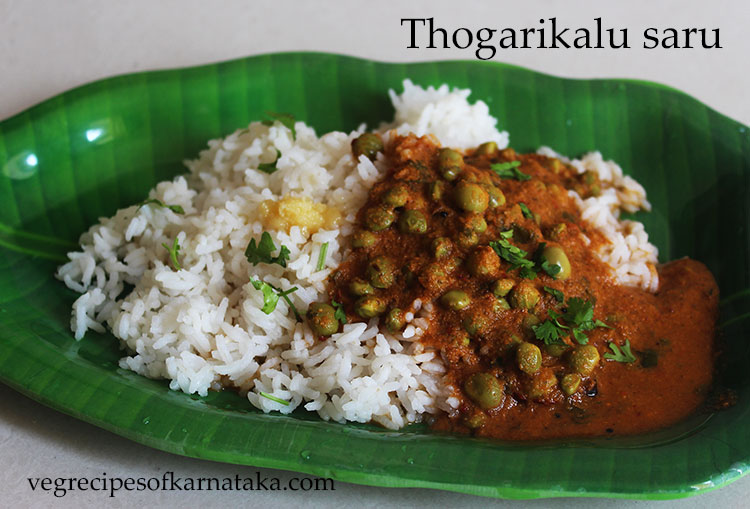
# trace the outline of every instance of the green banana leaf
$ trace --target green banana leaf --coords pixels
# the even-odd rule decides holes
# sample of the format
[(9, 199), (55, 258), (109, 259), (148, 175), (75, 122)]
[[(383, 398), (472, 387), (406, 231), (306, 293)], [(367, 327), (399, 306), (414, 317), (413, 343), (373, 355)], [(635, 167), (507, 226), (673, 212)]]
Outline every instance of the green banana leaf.
[[(483, 62), (381, 63), (329, 54), (285, 52), (193, 68), (141, 73), (102, 80), (61, 94), (0, 123), (0, 380), (46, 405), (136, 441), (173, 453), (233, 463), (285, 469), (356, 483), (393, 487), (428, 487), (495, 497), (607, 496), (656, 499), (682, 497), (719, 487), (746, 474), (750, 457), (750, 359), (747, 316), (749, 309), (750, 134), (747, 128), (678, 91), (657, 84), (627, 80), (574, 80), (558, 78), (507, 65)], [(69, 330), (70, 307), (77, 295), (52, 277), (56, 267), (75, 246), (78, 236), (100, 217), (143, 199), (154, 184), (184, 171), (181, 160), (195, 157), (208, 139), (223, 136), (272, 110), (290, 112), (322, 132), (353, 129), (363, 121), (373, 126), (393, 116), (386, 90), (399, 87), (406, 77), (421, 85), (445, 83), (474, 90), (471, 98), (485, 100), (517, 150), (530, 151), (543, 144), (572, 156), (597, 148), (645, 186), (654, 212), (637, 214), (660, 251), (661, 261), (688, 256), (704, 261), (714, 273), (722, 290), (722, 337), (725, 353), (718, 372), (719, 383), (736, 391), (739, 403), (722, 412), (700, 414), (673, 428), (637, 437), (533, 443), (514, 443), (444, 435), (418, 424), (395, 433), (370, 425), (329, 423), (303, 411), (287, 416), (260, 413), (232, 392), (213, 393), (204, 398), (170, 391), (166, 382), (149, 380), (117, 367), (122, 354), (113, 335), (90, 333), (77, 343)]]

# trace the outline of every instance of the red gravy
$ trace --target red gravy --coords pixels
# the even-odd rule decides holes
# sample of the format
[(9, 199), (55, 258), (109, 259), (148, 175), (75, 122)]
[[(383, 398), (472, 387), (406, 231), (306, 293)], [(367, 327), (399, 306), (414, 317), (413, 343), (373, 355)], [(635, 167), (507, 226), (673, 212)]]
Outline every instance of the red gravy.
[[(484, 145), (465, 152), (445, 152), (432, 137), (398, 137), (385, 150), (391, 165), (387, 176), (374, 185), (357, 218), (361, 229), (353, 236), (356, 246), (329, 280), (329, 298), (342, 304), (349, 321), (363, 321), (370, 313), (381, 316), (381, 327), (403, 328), (403, 314), (417, 298), (435, 304), (428, 329), (420, 339), (426, 348), (438, 351), (446, 367), (445, 380), (461, 403), (455, 411), (435, 419), (434, 429), (514, 440), (635, 434), (666, 427), (682, 420), (702, 405), (712, 381), (718, 289), (711, 272), (700, 262), (685, 258), (658, 266), (659, 286), (655, 293), (616, 284), (611, 269), (593, 253), (608, 240), (584, 220), (567, 190), (574, 189), (584, 198), (601, 192), (597, 175), (581, 174), (557, 159)], [(562, 252), (566, 260), (549, 258)]]

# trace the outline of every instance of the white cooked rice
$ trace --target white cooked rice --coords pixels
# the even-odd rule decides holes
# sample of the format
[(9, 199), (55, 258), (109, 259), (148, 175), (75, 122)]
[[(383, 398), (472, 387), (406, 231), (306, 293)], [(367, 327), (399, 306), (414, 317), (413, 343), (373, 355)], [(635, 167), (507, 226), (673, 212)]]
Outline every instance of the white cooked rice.
[[(352, 133), (332, 132), (319, 137), (303, 122), (296, 122), (296, 138), (280, 123), (269, 126), (256, 122), (220, 140), (212, 140), (196, 161), (186, 161), (189, 174), (158, 184), (149, 197), (184, 208), (184, 215), (157, 206), (128, 207), (92, 226), (80, 239), (82, 250), (68, 255), (70, 261), (58, 269), (57, 277), (82, 295), (74, 302), (70, 326), (79, 340), (89, 329), (103, 333), (105, 323), (130, 353), (119, 365), (149, 377), (170, 379), (170, 388), (205, 395), (208, 390), (234, 387), (247, 394), (249, 402), (264, 411), (290, 412), (301, 405), (325, 419), (340, 421), (376, 422), (393, 429), (420, 420), (423, 414), (456, 407), (458, 401), (441, 381), (444, 368), (440, 359), (417, 340), (429, 324), (430, 303), (415, 302), (407, 316), (410, 323), (397, 337), (378, 331), (377, 322), (344, 324), (342, 332), (317, 342), (306, 323), (297, 323), (283, 299), (272, 314), (262, 313), (263, 296), (249, 281), (252, 276), (283, 289), (298, 288), (290, 297), (300, 311), (323, 296), (326, 278), (345, 256), (344, 238), (352, 232), (355, 216), (368, 191), (387, 168), (381, 154), (374, 163), (363, 157), (354, 161), (349, 143), (366, 129), (364, 125)], [(623, 283), (655, 290), (658, 280), (655, 270), (656, 252), (640, 223), (618, 220), (619, 211), (649, 207), (642, 187), (596, 153), (571, 163), (581, 171), (592, 169), (599, 173), (604, 187), (601, 197), (578, 201), (585, 218), (613, 241), (600, 255)], [(445, 145), (464, 149), (492, 139), (503, 149), (508, 143), (508, 133), (499, 131), (484, 102), (468, 103), (469, 90), (451, 90), (446, 86), (424, 89), (405, 80), (403, 94), (389, 92), (396, 111), (394, 122), (379, 128), (387, 142), (390, 128), (399, 133), (433, 134)], [(263, 263), (251, 268), (243, 253), (249, 241), (265, 231), (256, 214), (261, 201), (300, 195), (339, 209), (344, 217), (339, 227), (306, 237), (296, 225), (287, 231), (269, 231), (275, 244), (291, 249), (287, 268)], [(178, 238), (182, 270), (173, 272), (163, 246)], [(277, 149), (282, 154), (272, 175), (257, 171), (258, 165), (273, 159)], [(315, 270), (322, 244), (329, 243), (324, 269)], [(259, 395), (263, 392), (291, 402), (288, 407)], [(135, 288), (124, 298), (119, 298), (127, 284)]]

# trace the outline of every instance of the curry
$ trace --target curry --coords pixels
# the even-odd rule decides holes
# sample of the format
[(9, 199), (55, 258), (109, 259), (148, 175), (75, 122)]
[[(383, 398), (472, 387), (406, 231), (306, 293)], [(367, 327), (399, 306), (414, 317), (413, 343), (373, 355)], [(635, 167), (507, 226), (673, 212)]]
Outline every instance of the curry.
[(455, 411), (435, 419), (434, 428), (513, 440), (640, 433), (672, 425), (700, 407), (711, 385), (715, 351), (714, 341), (719, 289), (705, 265), (687, 258), (658, 266), (659, 288), (655, 293), (617, 284), (610, 269), (594, 252), (609, 240), (583, 220), (570, 188), (584, 198), (601, 192), (597, 174), (579, 172), (559, 159), (533, 154), (522, 154), (487, 143), (464, 153), (440, 146), (433, 137), (399, 136), (385, 147), (377, 134), (365, 134), (353, 142), (353, 153), (374, 159), (377, 152), (385, 151), (390, 167), (386, 177), (374, 185), (358, 214), (359, 229), (351, 236), (352, 250), (329, 279), (329, 303), (317, 303), (308, 310), (309, 324), (322, 339), (338, 330), (337, 313), (343, 311), (350, 322), (379, 318), (381, 327), (395, 334), (404, 328), (416, 301), (432, 304), (429, 326), (419, 340), (425, 347), (439, 351), (446, 368), (445, 380), (460, 401)]

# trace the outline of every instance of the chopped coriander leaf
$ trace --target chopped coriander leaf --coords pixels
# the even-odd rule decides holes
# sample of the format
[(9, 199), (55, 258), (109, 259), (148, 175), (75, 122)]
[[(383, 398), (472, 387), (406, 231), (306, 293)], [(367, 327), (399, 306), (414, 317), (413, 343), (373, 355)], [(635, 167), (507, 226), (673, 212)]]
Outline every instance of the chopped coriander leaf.
[(329, 244), (330, 243), (326, 242), (322, 244), (322, 245), (320, 250), (316, 268), (316, 271), (320, 271), (324, 268), (325, 264), (326, 257)]
[(295, 120), (294, 114), (286, 113), (279, 113), (270, 111), (266, 111), (265, 115), (271, 118), (261, 122), (265, 125), (272, 125), (275, 120), (279, 122), (290, 130), (294, 139), (296, 139)]
[(299, 288), (293, 286), (290, 290), (282, 291), (274, 286), (275, 291), (279, 292), (279, 297), (285, 300), (285, 301), (292, 310), (296, 320), (301, 323), (302, 318), (295, 306), (291, 300), (288, 296), (289, 295), (294, 292)]
[(288, 295), (294, 292), (299, 288), (293, 286), (291, 289), (283, 291), (276, 287), (263, 281), (251, 279), (250, 281), (256, 290), (260, 290), (263, 294), (264, 300), (264, 304), (261, 309), (265, 314), (269, 314), (275, 310), (279, 300), (279, 298), (283, 298), (291, 308), (297, 321), (302, 321), (301, 317)]
[(519, 276), (523, 278), (531, 280), (535, 279), (537, 274), (533, 267), (526, 266), (522, 266), (519, 271)]
[[(551, 318), (556, 321), (562, 318), (562, 314), (558, 313), (555, 309), (551, 309), (547, 311), (549, 312), (548, 313)], [(558, 323), (559, 327), (568, 328), (564, 326), (563, 326)]]
[(263, 307), (261, 309), (265, 314), (269, 314), (275, 310), (279, 299), (279, 295), (270, 284), (263, 282), (263, 281), (251, 279), (251, 282), (254, 288), (261, 291), (263, 295), (264, 301)]
[[(574, 297), (567, 300), (567, 308), (563, 314), (559, 313), (554, 309), (548, 309), (549, 319), (544, 322), (545, 327), (541, 333), (545, 337), (540, 337), (534, 328), (537, 338), (546, 342), (553, 337), (553, 332), (559, 337), (563, 337), (569, 333), (576, 342), (583, 345), (587, 344), (589, 340), (585, 332), (593, 329), (597, 327), (609, 327), (599, 320), (593, 320), (593, 302)], [(558, 302), (562, 302), (564, 297), (563, 293), (557, 290), (544, 286), (544, 290), (553, 295)], [(560, 320), (565, 320), (565, 326)]]
[(541, 253), (545, 247), (545, 243), (541, 243), (535, 253), (534, 260), (527, 259), (528, 252), (512, 244), (507, 239), (513, 238), (513, 230), (500, 232), (500, 239), (488, 243), (498, 255), (502, 259), (511, 264), (511, 270), (519, 269), (519, 275), (523, 278), (534, 280), (540, 269), (545, 271), (552, 277), (561, 270), (559, 266), (550, 264)]
[(296, 320), (301, 323), (302, 318), (295, 306), (291, 300), (288, 296), (289, 295), (299, 289), (295, 286), (290, 289), (282, 292), (279, 288), (273, 287), (279, 294), (280, 297), (285, 300), (285, 301), (292, 310)]
[(557, 302), (562, 303), (564, 302), (564, 295), (562, 291), (547, 286), (543, 286), (544, 290), (555, 298)]
[(517, 167), (521, 165), (521, 161), (506, 161), (508, 162), (496, 163), (491, 165), (491, 170), (498, 172), (507, 171)]
[(559, 322), (559, 319), (562, 318), (562, 315), (558, 313), (553, 309), (549, 309), (548, 313), (551, 318), (559, 328), (564, 329), (570, 329), (570, 327), (563, 325)]
[(521, 202), (519, 202), (519, 206), (521, 210), (524, 217), (528, 219), (534, 219), (534, 215), (533, 214), (525, 203)]
[(574, 338), (579, 344), (584, 345), (588, 343), (588, 338), (584, 332), (579, 328), (572, 328), (571, 332)]
[(174, 270), (177, 271), (181, 270), (182, 268), (179, 262), (178, 258), (181, 247), (178, 242), (178, 238), (176, 236), (171, 247), (167, 243), (162, 243), (162, 245), (169, 253), (172, 264)]
[(489, 244), (498, 255), (502, 259), (511, 264), (511, 270), (520, 269), (519, 274), (522, 278), (530, 279), (534, 280), (539, 270), (544, 270), (550, 277), (554, 278), (560, 272), (561, 268), (559, 265), (550, 263), (545, 257), (543, 253), (546, 243), (539, 244), (532, 260), (525, 258), (528, 254), (526, 251), (512, 244), (507, 239), (513, 238), (513, 230), (508, 230), (499, 233), (501, 238), (495, 241), (490, 241)]
[(610, 329), (615, 329), (598, 319), (593, 322), (593, 327), (591, 328), (602, 327)]
[(585, 301), (582, 299), (577, 297), (569, 298), (566, 304), (567, 308), (563, 316), (566, 322), (576, 327), (579, 327), (592, 321), (593, 319), (593, 310), (594, 304), (590, 301)]
[(534, 262), (525, 258), (528, 253), (524, 250), (510, 243), (507, 239), (512, 238), (513, 234), (513, 230), (509, 230), (500, 233), (501, 238), (495, 241), (490, 241), (489, 244), (498, 256), (512, 265), (511, 270), (519, 268), (523, 269), (521, 275), (526, 278), (533, 279), (532, 272), (533, 272)]
[(489, 167), (501, 178), (508, 179), (513, 179), (521, 181), (526, 181), (531, 179), (531, 176), (520, 171), (517, 167), (521, 165), (520, 161), (511, 161), (507, 162), (493, 164)]
[(562, 269), (560, 265), (552, 264), (542, 255), (541, 258), (542, 260), (540, 264), (540, 268), (551, 277), (555, 279)]
[(562, 338), (564, 333), (555, 321), (551, 320), (546, 320), (540, 324), (532, 327), (534, 333), (537, 339), (544, 342), (546, 345), (561, 344), (566, 344)]
[(332, 304), (336, 311), (335, 310), (334, 318), (338, 320), (342, 324), (346, 324), (347, 320), (345, 312), (343, 306), (343, 304), (339, 303), (332, 299)]
[(260, 242), (256, 245), (256, 240), (252, 238), (246, 249), (245, 254), (247, 260), (255, 266), (259, 263), (276, 264), (285, 267), (289, 258), (290, 250), (285, 246), (281, 245), (278, 256), (272, 258), (271, 253), (277, 249), (269, 233), (264, 231), (262, 234)]
[(612, 328), (600, 320), (593, 320), (593, 311), (594, 305), (592, 301), (586, 301), (575, 297), (567, 300), (567, 309), (563, 316), (567, 323), (571, 324), (573, 331), (574, 338), (581, 344), (585, 344), (589, 341), (584, 332), (600, 327)]
[(534, 257), (535, 262), (538, 267), (538, 270), (542, 270), (555, 280), (557, 275), (561, 270), (561, 266), (554, 264), (550, 263), (544, 254), (546, 246), (546, 242), (541, 242), (538, 246), (535, 252)]
[(179, 214), (184, 214), (184, 210), (182, 206), (178, 205), (168, 205), (157, 199), (151, 198), (145, 200), (138, 204), (138, 209), (144, 206), (149, 205), (155, 205), (161, 208), (167, 208), (173, 212)]
[(293, 287), (290, 289), (283, 291), (275, 287), (273, 288), (278, 292), (281, 297), (284, 297), (293, 293), (298, 289), (297, 287)]
[(554, 344), (565, 344), (565, 342), (561, 339), (568, 334), (569, 327), (562, 325), (558, 320), (562, 317), (553, 309), (548, 310), (549, 319), (544, 322), (543, 323), (532, 328), (537, 338), (549, 345)]
[(277, 403), (281, 404), (285, 406), (289, 406), (291, 402), (276, 397), (267, 393), (263, 392), (259, 392), (259, 395)]
[(273, 174), (277, 169), (276, 165), (282, 153), (276, 148), (276, 158), (273, 162), (267, 163), (262, 163), (258, 165), (258, 170), (267, 174)]
[(613, 360), (617, 362), (626, 363), (634, 363), (637, 359), (633, 353), (632, 353), (629, 340), (626, 340), (625, 344), (621, 347), (612, 342), (608, 343), (609, 348), (615, 353), (605, 353), (604, 356), (606, 359)]
[(286, 301), (290, 308), (292, 308), (292, 313), (294, 313), (294, 317), (298, 322), (302, 322), (302, 317), (297, 310), (297, 308), (289, 297), (289, 294), (298, 291), (296, 286), (288, 290), (279, 294), (279, 296)]

